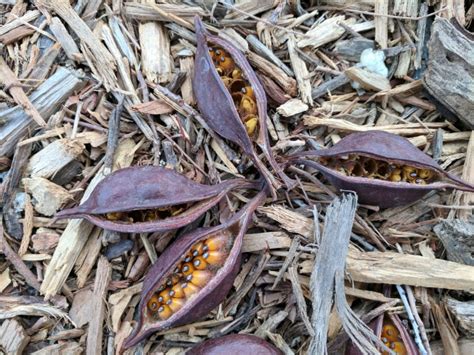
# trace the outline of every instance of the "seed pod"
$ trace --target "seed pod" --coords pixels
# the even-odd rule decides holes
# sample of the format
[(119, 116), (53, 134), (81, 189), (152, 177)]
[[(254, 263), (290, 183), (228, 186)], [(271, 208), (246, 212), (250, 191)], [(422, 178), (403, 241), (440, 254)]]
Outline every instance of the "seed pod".
[(252, 187), (252, 183), (241, 179), (228, 180), (216, 185), (208, 185), (200, 184), (188, 179), (172, 170), (153, 166), (142, 166), (122, 169), (110, 174), (97, 185), (87, 200), (79, 206), (59, 212), (55, 217), (60, 218), (84, 218), (96, 225), (105, 229), (122, 232), (137, 233), (157, 231), (163, 231), (180, 228), (190, 223), (214, 206), (233, 188)]
[(243, 334), (233, 334), (225, 336), (219, 338), (211, 339), (197, 345), (186, 352), (186, 355), (222, 355), (220, 354), (232, 355), (253, 354), (258, 355), (281, 355), (284, 353), (269, 343), (256, 336)]
[[(384, 343), (386, 347), (392, 351), (392, 353), (388, 353), (387, 349), (381, 349), (381, 354), (386, 355), (392, 354), (401, 355), (417, 355), (418, 353), (417, 348), (407, 329), (404, 326), (399, 317), (395, 314), (386, 313), (388, 314), (382, 314), (378, 317), (370, 324), (370, 328), (373, 330), (375, 335)], [(351, 342), (346, 351), (346, 355), (362, 355), (362, 352)]]
[(416, 201), (432, 190), (438, 190), (448, 188), (474, 192), (474, 186), (443, 170), (434, 160), (414, 146), (406, 139), (397, 135), (381, 131), (369, 131), (349, 135), (345, 137), (331, 148), (315, 151), (310, 151), (299, 153), (290, 158), (290, 162), (295, 162), (310, 166), (321, 171), (332, 184), (342, 190), (352, 190), (358, 194), (360, 202), (379, 206), (383, 208), (399, 206)]
[(243, 53), (227, 40), (210, 34), (205, 28), (200, 18), (195, 16), (195, 28), (197, 39), (197, 48), (193, 81), (193, 89), (199, 109), (210, 128), (223, 137), (237, 144), (251, 158), (258, 170), (262, 173), (274, 194), (274, 189), (278, 189), (281, 185), (258, 157), (255, 145), (258, 145), (272, 167), (288, 188), (293, 187), (295, 182), (287, 177), (280, 166), (274, 159), (269, 141), (266, 121), (267, 117), (267, 101), (265, 92), (255, 73)]
[[(253, 212), (265, 199), (265, 192), (261, 192), (245, 206), (245, 207), (226, 222), (215, 227), (199, 229), (180, 237), (162, 253), (145, 277), (139, 308), (139, 316), (137, 325), (132, 334), (125, 340), (124, 349), (133, 346), (154, 332), (195, 321), (203, 317), (218, 305), (225, 297), (231, 288), (240, 266), (240, 255), (243, 237), (252, 218)], [(210, 259), (208, 254), (212, 251), (215, 255), (220, 254), (219, 258)]]

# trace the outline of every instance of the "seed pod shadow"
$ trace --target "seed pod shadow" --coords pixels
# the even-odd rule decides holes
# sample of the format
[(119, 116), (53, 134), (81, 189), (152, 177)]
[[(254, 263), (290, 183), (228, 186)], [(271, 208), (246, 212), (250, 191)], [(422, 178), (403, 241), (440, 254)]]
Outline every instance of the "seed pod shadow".
[[(205, 28), (200, 18), (195, 16), (195, 28), (197, 39), (197, 46), (193, 84), (193, 89), (198, 106), (206, 122), (216, 133), (238, 145), (253, 161), (257, 169), (261, 172), (268, 184), (273, 196), (275, 197), (275, 190), (281, 188), (281, 183), (272, 174), (259, 158), (255, 148), (254, 143), (259, 146), (272, 168), (277, 174), (288, 189), (294, 187), (296, 182), (290, 179), (283, 171), (282, 167), (275, 161), (269, 141), (267, 125), (267, 101), (265, 92), (259, 80), (243, 53), (227, 40), (210, 34)], [(255, 117), (258, 121), (256, 138), (252, 139), (248, 132), (249, 126), (246, 127), (243, 121), (246, 109), (241, 106), (237, 107), (233, 97), (218, 73), (209, 52), (210, 49), (208, 43), (226, 52), (231, 58), (236, 67), (251, 87), (255, 100), (257, 110), (256, 115), (249, 115), (245, 117)], [(227, 57), (223, 57), (223, 61), (227, 66)], [(250, 126), (254, 127), (254, 121)], [(226, 70), (226, 66), (221, 70)], [(239, 75), (237, 80), (241, 80)]]
[(59, 212), (55, 218), (84, 218), (101, 228), (121, 232), (136, 233), (164, 231), (180, 228), (192, 222), (218, 203), (230, 190), (238, 188), (256, 188), (260, 184), (240, 179), (228, 180), (216, 185), (208, 185), (200, 184), (188, 179), (172, 170), (153, 166), (142, 166), (122, 169), (110, 174), (99, 183), (85, 202), (76, 207)]
[(375, 205), (385, 208), (398, 206), (411, 203), (421, 198), (431, 190), (453, 189), (474, 192), (474, 186), (443, 170), (434, 160), (414, 146), (406, 139), (397, 135), (381, 131), (369, 131), (350, 134), (344, 138), (332, 147), (327, 149), (307, 151), (296, 154), (288, 159), (289, 164), (302, 164), (317, 169), (335, 186), (341, 190), (349, 190), (357, 192), (360, 203)]
[[(198, 229), (180, 237), (162, 253), (158, 259), (146, 274), (139, 306), (139, 317), (135, 329), (125, 342), (122, 348), (126, 349), (135, 345), (154, 332), (195, 321), (205, 316), (223, 300), (231, 288), (240, 266), (240, 256), (243, 237), (252, 219), (252, 215), (256, 208), (264, 202), (266, 194), (262, 191), (226, 222), (214, 227)], [(212, 261), (203, 254), (207, 252), (221, 252), (225, 254), (223, 258), (215, 257)], [(193, 288), (187, 295), (185, 290), (191, 283)], [(208, 266), (204, 269), (198, 261), (207, 262)], [(208, 247), (207, 251), (201, 248), (204, 244)], [(184, 291), (181, 287), (182, 282), (186, 284)], [(171, 302), (166, 295), (172, 297)]]

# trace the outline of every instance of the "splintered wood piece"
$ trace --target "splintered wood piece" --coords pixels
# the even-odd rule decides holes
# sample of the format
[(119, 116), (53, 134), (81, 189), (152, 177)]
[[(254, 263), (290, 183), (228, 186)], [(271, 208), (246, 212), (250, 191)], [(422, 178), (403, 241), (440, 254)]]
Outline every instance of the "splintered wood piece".
[(290, 99), (283, 104), (277, 108), (277, 112), (281, 115), (285, 117), (289, 117), (298, 114), (302, 113), (308, 110), (309, 107), (302, 101), (298, 99)]
[(83, 347), (79, 343), (72, 341), (62, 342), (58, 344), (49, 345), (37, 351), (31, 353), (31, 355), (41, 355), (62, 354), (75, 355), (79, 355), (83, 354)]
[(29, 192), (31, 192), (33, 199), (33, 204), (34, 208), (37, 212), (46, 216), (53, 216), (66, 202), (70, 201), (73, 197), (66, 189), (44, 178), (38, 177), (32, 178), (24, 178), (22, 181)]
[(375, 39), (382, 49), (387, 48), (388, 44), (388, 16), (387, 18), (389, 7), (389, 0), (375, 0), (374, 12), (381, 15), (375, 16)]
[(91, 318), (89, 325), (87, 337), (86, 352), (87, 355), (102, 354), (102, 347), (103, 331), (104, 327), (103, 323), (105, 318), (106, 306), (105, 302), (107, 293), (107, 289), (111, 279), (112, 267), (104, 256), (100, 257), (97, 265), (96, 276), (94, 284), (94, 290), (92, 298)]
[(313, 102), (311, 94), (312, 87), (310, 79), (308, 70), (305, 63), (299, 56), (296, 50), (296, 41), (294, 36), (290, 36), (287, 43), (288, 45), (288, 50), (295, 76), (297, 80), (300, 95), (303, 102), (311, 106), (312, 106)]
[(474, 335), (474, 301), (464, 301), (466, 302), (459, 301), (451, 297), (447, 296), (445, 297), (444, 302), (449, 310), (454, 316), (461, 329), (467, 334)]
[(328, 43), (336, 40), (340, 37), (345, 33), (345, 29), (338, 24), (343, 23), (348, 26), (356, 23), (355, 19), (351, 18), (346, 20), (345, 15), (341, 15), (329, 18), (320, 23), (311, 29), (306, 33), (305, 37), (299, 40), (297, 44), (299, 48), (310, 46), (314, 48), (320, 47)]
[(474, 266), (474, 257), (472, 254), (472, 250), (474, 250), (474, 224), (456, 219), (443, 220), (443, 221), (435, 226), (434, 226), (433, 230), (436, 234), (443, 244), (447, 252), (447, 256), (448, 260), (467, 265)]
[(28, 345), (30, 338), (27, 334), (25, 330), (19, 322), (14, 319), (8, 319), (3, 321), (2, 325), (0, 327), (0, 344), (3, 350), (8, 354), (15, 355), (19, 355), (23, 354), (24, 348)]
[[(51, 117), (73, 92), (82, 88), (85, 83), (83, 80), (82, 72), (59, 67), (53, 75), (51, 76), (32, 93), (29, 98), (32, 103), (43, 117)], [(0, 110), (0, 124), (4, 123), (0, 132), (0, 155), (9, 155), (13, 150), (17, 142), (32, 128), (36, 125), (24, 111), (20, 106), (8, 109)]]
[[(148, 80), (154, 83), (163, 83), (168, 82), (171, 78), (172, 64), (170, 52), (170, 40), (166, 29), (163, 25), (156, 22), (139, 23), (139, 36), (142, 59), (143, 71)], [(150, 0), (143, 0), (142, 3), (150, 3)]]
[(441, 18), (437, 18), (433, 25), (431, 39), (429, 43), (429, 61), (427, 69), (423, 77), (423, 82), (426, 88), (433, 97), (443, 105), (446, 109), (457, 117), (465, 125), (471, 129), (474, 129), (474, 117), (471, 112), (474, 112), (474, 65), (472, 61), (474, 53), (474, 37), (468, 32), (446, 19)]
[(49, 27), (51, 31), (60, 44), (65, 53), (68, 58), (74, 61), (79, 61), (82, 59), (82, 55), (74, 40), (67, 30), (64, 25), (58, 17), (52, 17), (51, 22)]
[(367, 70), (360, 68), (355, 67), (351, 67), (344, 72), (350, 79), (355, 81), (360, 84), (363, 89), (374, 91), (386, 91), (391, 89), (390, 81), (385, 77), (379, 74), (371, 72)]
[(39, 177), (47, 179), (52, 177), (63, 168), (74, 160), (76, 160), (83, 152), (86, 146), (78, 139), (60, 139), (54, 141), (41, 150), (30, 158), (29, 162), (26, 169), (26, 173), (32, 177), (35, 178)]
[(431, 259), (427, 257), (389, 252), (362, 252), (350, 250), (348, 255), (346, 271), (353, 281), (357, 281), (366, 283), (399, 284), (432, 288), (438, 288), (455, 290), (474, 291), (474, 267), (438, 259)]
[(143, 284), (139, 283), (127, 288), (119, 291), (109, 296), (108, 303), (111, 307), (110, 311), (111, 315), (112, 329), (116, 332), (118, 332), (120, 327), (120, 321), (122, 316), (129, 304), (133, 296), (141, 292)]
[(264, 233), (257, 233), (247, 234), (244, 236), (242, 248), (242, 253), (263, 251), (271, 249), (284, 249), (288, 248), (291, 244), (291, 239), (286, 233), (282, 232), (268, 232)]
[(180, 71), (185, 73), (186, 77), (181, 87), (181, 95), (186, 103), (189, 105), (195, 105), (195, 99), (194, 94), (192, 88), (192, 79), (194, 68), (194, 59), (190, 56), (188, 57), (180, 58), (179, 63), (180, 61)]
[(262, 207), (258, 208), (258, 211), (265, 214), (268, 217), (280, 223), (281, 227), (292, 233), (296, 233), (301, 235), (313, 241), (314, 235), (314, 226), (312, 220), (298, 213), (285, 208), (281, 206), (273, 205), (275, 206)]

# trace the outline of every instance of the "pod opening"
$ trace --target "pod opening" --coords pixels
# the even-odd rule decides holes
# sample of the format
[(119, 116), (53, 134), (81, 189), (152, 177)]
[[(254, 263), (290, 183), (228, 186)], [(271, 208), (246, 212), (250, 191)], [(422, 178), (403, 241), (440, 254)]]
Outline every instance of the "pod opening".
[(224, 264), (231, 250), (234, 238), (232, 234), (228, 231), (222, 231), (198, 241), (188, 249), (174, 267), (172, 272), (164, 279), (147, 301), (147, 313), (152, 319), (159, 320), (166, 320), (178, 311), (197, 294), (200, 290), (206, 286)]
[(322, 165), (328, 168), (346, 176), (357, 177), (361, 177), (371, 179), (375, 179), (393, 182), (402, 182), (420, 185), (425, 185), (442, 180), (440, 174), (435, 170), (428, 168), (421, 168), (405, 164), (395, 163), (384, 160), (358, 154), (349, 154), (349, 155), (326, 157), (319, 157), (318, 162)]
[(175, 217), (185, 212), (189, 208), (189, 204), (178, 204), (180, 205), (167, 206), (158, 208), (150, 209), (140, 209), (129, 211), (123, 211), (111, 212), (103, 214), (99, 214), (98, 216), (103, 219), (106, 220), (120, 223), (131, 224), (139, 222), (148, 222), (162, 220), (172, 217)]
[(256, 99), (253, 88), (240, 69), (236, 64), (228, 52), (221, 48), (208, 43), (209, 49), (209, 53), (214, 64), (216, 71), (219, 75), (224, 85), (231, 95), (240, 118), (243, 123), (250, 138), (256, 137), (258, 133), (258, 124)]

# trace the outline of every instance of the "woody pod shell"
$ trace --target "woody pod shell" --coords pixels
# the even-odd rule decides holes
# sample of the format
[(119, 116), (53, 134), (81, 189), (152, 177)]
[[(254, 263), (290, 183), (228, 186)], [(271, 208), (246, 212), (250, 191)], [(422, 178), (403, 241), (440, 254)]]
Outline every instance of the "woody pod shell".
[(195, 16), (194, 22), (197, 40), (197, 46), (193, 82), (193, 90), (200, 112), (211, 129), (221, 136), (235, 143), (250, 157), (269, 185), (277, 190), (281, 185), (259, 158), (252, 141), (247, 133), (246, 129), (239, 116), (231, 95), (224, 85), (215, 68), (209, 52), (208, 42), (225, 50), (232, 58), (250, 84), (255, 94), (258, 114), (258, 135), (256, 142), (272, 167), (288, 188), (295, 183), (286, 176), (281, 167), (274, 159), (269, 141), (267, 125), (267, 101), (264, 89), (252, 68), (243, 53), (227, 40), (211, 34), (206, 30), (199, 16)]
[[(218, 203), (231, 189), (242, 187), (251, 187), (253, 183), (240, 179), (228, 180), (216, 185), (206, 185), (195, 182), (172, 170), (154, 166), (142, 166), (121, 169), (112, 173), (99, 182), (87, 200), (79, 206), (61, 211), (55, 216), (59, 218), (85, 218), (90, 222), (102, 228), (119, 232), (136, 233), (164, 231), (180, 228), (192, 222)], [(179, 215), (157, 220), (131, 223), (120, 221), (109, 220), (100, 215), (109, 213), (161, 208), (193, 203), (194, 204)]]
[(208, 340), (195, 346), (186, 352), (186, 355), (219, 355), (223, 354), (230, 355), (252, 354), (257, 355), (284, 355), (281, 351), (269, 343), (258, 337), (253, 335), (241, 334), (233, 334)]
[[(327, 149), (309, 151), (298, 153), (291, 157), (290, 161), (303, 164), (317, 169), (335, 186), (341, 190), (348, 190), (356, 192), (361, 203), (379, 206), (383, 208), (400, 206), (411, 203), (419, 199), (432, 190), (453, 189), (474, 192), (474, 186), (445, 171), (430, 157), (421, 151), (406, 139), (397, 135), (382, 131), (368, 131), (355, 133), (348, 135), (332, 147)], [(442, 179), (425, 185), (412, 184), (405, 182), (395, 182), (344, 175), (308, 158), (346, 156), (350, 154), (358, 154), (396, 164), (404, 164), (423, 169), (429, 169), (439, 174)]]
[[(253, 213), (260, 204), (265, 200), (266, 195), (263, 191), (258, 194), (237, 213), (225, 222), (217, 226), (208, 228), (200, 228), (180, 237), (163, 252), (147, 273), (144, 280), (139, 307), (139, 314), (137, 324), (133, 332), (125, 341), (123, 347), (125, 349), (130, 348), (157, 331), (193, 322), (203, 317), (223, 301), (232, 286), (240, 267), (241, 250), (243, 237), (252, 219)], [(163, 280), (170, 275), (185, 253), (196, 243), (222, 231), (230, 231), (235, 237), (232, 247), (224, 264), (204, 287), (180, 309), (166, 320), (154, 320), (147, 312), (147, 303)]]

